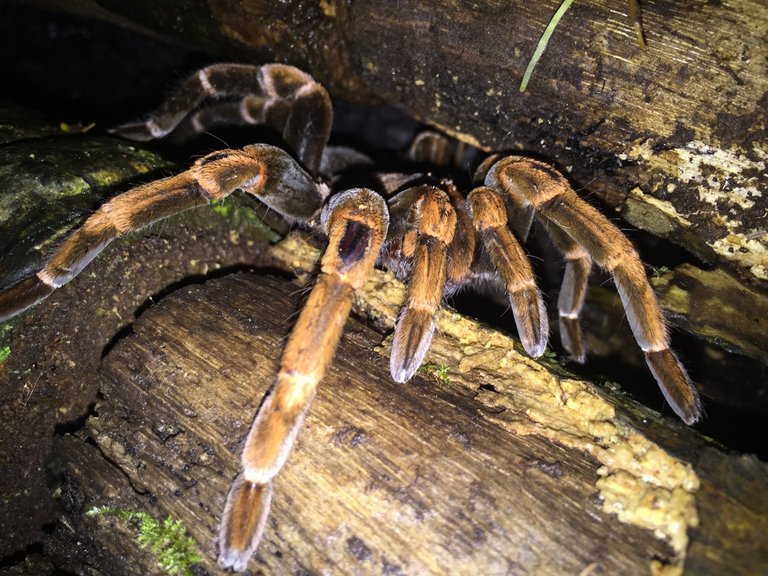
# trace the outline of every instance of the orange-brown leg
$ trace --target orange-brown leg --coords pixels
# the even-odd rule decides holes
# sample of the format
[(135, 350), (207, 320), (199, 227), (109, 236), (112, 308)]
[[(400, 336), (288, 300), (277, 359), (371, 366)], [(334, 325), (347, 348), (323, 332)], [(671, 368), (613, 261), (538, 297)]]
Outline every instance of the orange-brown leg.
[(588, 280), (592, 265), (592, 259), (585, 249), (554, 223), (541, 217), (550, 237), (563, 254), (566, 265), (558, 300), (559, 322), (561, 341), (563, 346), (574, 361), (581, 363), (585, 362), (586, 354), (579, 319), (586, 294)]
[(226, 197), (237, 189), (256, 195), (268, 205), (292, 220), (307, 221), (319, 210), (326, 192), (285, 152), (272, 146), (252, 145), (240, 150), (224, 150), (210, 154), (198, 160), (191, 169), (178, 175), (140, 186), (117, 196), (102, 206), (60, 246), (40, 272), (0, 292), (0, 321), (16, 315), (50, 295), (53, 291), (70, 281), (115, 238), (177, 213)]
[(436, 187), (424, 185), (406, 190), (391, 200), (393, 227), (400, 243), (400, 257), (412, 263), (407, 282), (406, 299), (395, 326), (390, 362), (390, 368), (393, 379), (398, 382), (406, 382), (417, 370), (430, 346), (436, 323), (436, 313), (442, 299), (447, 277), (448, 263), (448, 248), (453, 240), (457, 222), (456, 213), (447, 194)]
[(534, 275), (529, 261), (522, 248), (507, 226), (507, 213), (504, 200), (500, 193), (489, 187), (478, 187), (469, 194), (468, 202), (471, 218), (481, 238), (482, 243), (506, 289), (522, 344), (527, 353), (534, 357), (539, 357), (544, 353), (548, 340), (548, 320), (542, 296), (536, 285)]
[(642, 262), (632, 244), (616, 226), (576, 194), (562, 175), (552, 167), (544, 163), (523, 157), (509, 156), (495, 163), (486, 174), (486, 185), (515, 196), (532, 206), (543, 217), (557, 226), (585, 249), (599, 266), (612, 274), (636, 340), (645, 353), (646, 361), (671, 407), (688, 425), (695, 422), (703, 415), (703, 408), (697, 391), (677, 357), (669, 348), (669, 337), (661, 308), (646, 277)]
[(447, 260), (447, 278), (444, 296), (450, 296), (465, 284), (470, 281), (472, 272), (471, 268), (475, 258), (476, 244), (476, 231), (466, 210), (466, 198), (452, 198), (457, 218), (456, 227), (452, 242), (448, 245)]
[(286, 345), (275, 384), (265, 399), (250, 429), (242, 455), (242, 471), (232, 485), (223, 515), (219, 539), (219, 565), (239, 571), (245, 569), (260, 540), (269, 510), (273, 479), (285, 463), (317, 386), (331, 361), (351, 308), (354, 292), (364, 284), (372, 270), (387, 232), (388, 212), (383, 199), (369, 190), (355, 189), (333, 197), (323, 211), (323, 223), (329, 242), (321, 262), (321, 271)]
[(194, 179), (185, 173), (177, 176), (157, 181), (134, 189), (114, 198), (87, 219), (80, 229), (74, 232), (55, 253), (42, 270), (34, 276), (24, 280), (0, 293), (0, 321), (14, 316), (48, 296), (57, 288), (70, 281), (115, 238), (150, 222), (187, 209), (206, 204), (210, 201), (210, 197), (204, 194), (200, 188), (194, 186)]
[(182, 131), (188, 134), (210, 128), (210, 124), (263, 124), (280, 131), (286, 144), (312, 174), (317, 174), (323, 151), (329, 138), (333, 117), (332, 105), (326, 90), (309, 75), (294, 67), (281, 64), (258, 66), (238, 64), (215, 64), (201, 69), (184, 81), (146, 121), (126, 124), (115, 128), (113, 132), (129, 139), (143, 141), (165, 137), (176, 129), (205, 100), (209, 98), (235, 97), (238, 103), (215, 103), (209, 111), (196, 115), (182, 126)]

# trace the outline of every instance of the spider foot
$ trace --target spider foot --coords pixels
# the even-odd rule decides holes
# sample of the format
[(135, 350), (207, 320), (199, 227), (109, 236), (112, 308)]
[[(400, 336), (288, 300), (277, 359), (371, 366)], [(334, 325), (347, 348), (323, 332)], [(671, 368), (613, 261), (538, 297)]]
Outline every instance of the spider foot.
[(371, 272), (387, 232), (388, 214), (386, 205), (381, 197), (367, 189), (354, 189), (334, 196), (323, 209), (321, 219), (329, 242), (321, 261), (321, 270), (286, 344), (275, 383), (262, 404), (250, 429), (242, 455), (242, 471), (231, 488), (220, 527), (219, 550), (219, 565), (240, 570), (245, 568), (261, 537), (269, 508), (272, 480), (285, 463), (315, 392), (332, 359), (351, 308), (355, 291), (363, 286)]
[(535, 358), (544, 354), (548, 341), (548, 319), (542, 296), (536, 285), (532, 268), (522, 248), (507, 226), (507, 213), (503, 197), (496, 191), (488, 187), (478, 187), (469, 194), (468, 205), (475, 227), (481, 238), (482, 243), (506, 289), (522, 345), (528, 354)]
[(273, 489), (271, 482), (261, 483), (248, 481), (241, 473), (234, 482), (228, 495), (224, 511), (219, 538), (219, 550), (218, 563), (220, 567), (232, 569), (239, 572), (245, 570), (249, 561), (256, 549), (263, 534), (270, 508)]
[(137, 142), (146, 142), (163, 137), (169, 132), (161, 128), (152, 120), (148, 120), (143, 122), (134, 122), (126, 123), (106, 130), (112, 134)]
[(581, 328), (578, 316), (564, 316), (561, 311), (559, 318), (559, 328), (561, 343), (572, 361), (581, 364), (586, 361), (586, 351), (584, 346)]
[(432, 186), (424, 185), (408, 189), (393, 199), (393, 228), (398, 238), (401, 256), (411, 263), (406, 299), (396, 324), (390, 358), (390, 369), (393, 379), (398, 382), (407, 382), (421, 365), (431, 343), (436, 323), (436, 316), (446, 285), (448, 248), (453, 240), (457, 224), (457, 215), (449, 197), (444, 191)]
[(41, 280), (39, 276), (36, 275), (19, 282), (0, 292), (0, 323), (16, 315), (33, 306), (50, 295), (55, 288)]
[(403, 309), (398, 319), (393, 337), (392, 349), (390, 357), (390, 372), (394, 381), (401, 383), (407, 382), (420, 367), (430, 346), (436, 325), (435, 313), (431, 311), (409, 308)]
[(665, 398), (676, 414), (688, 425), (692, 425), (702, 418), (704, 414), (704, 408), (698, 392), (675, 354), (669, 348), (658, 351), (645, 352), (646, 362), (658, 383)]

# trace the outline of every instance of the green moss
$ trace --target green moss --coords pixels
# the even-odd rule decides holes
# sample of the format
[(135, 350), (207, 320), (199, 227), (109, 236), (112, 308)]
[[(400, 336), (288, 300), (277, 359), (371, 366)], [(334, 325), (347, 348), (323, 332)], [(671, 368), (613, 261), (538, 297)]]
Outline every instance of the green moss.
[(13, 329), (13, 325), (9, 322), (5, 322), (7, 323), (0, 324), (0, 363), (6, 361), (11, 355), (12, 351), (11, 346), (6, 343), (8, 340), (10, 333)]
[(211, 203), (211, 209), (217, 214), (229, 220), (236, 228), (248, 227), (254, 229), (266, 237), (269, 242), (272, 243), (279, 241), (282, 237), (278, 234), (267, 225), (263, 221), (252, 208), (239, 204), (236, 199), (231, 196), (219, 201), (215, 201)]
[(548, 348), (543, 355), (536, 359), (538, 363), (544, 366), (551, 372), (562, 378), (575, 378), (575, 375), (566, 369), (561, 358), (557, 352)]
[(422, 365), (419, 370), (427, 379), (440, 385), (447, 386), (451, 384), (451, 380), (449, 374), (449, 367), (444, 364), (438, 364), (429, 362)]
[(180, 520), (168, 516), (163, 522), (159, 522), (150, 515), (144, 512), (137, 512), (115, 508), (105, 507), (94, 507), (85, 514), (89, 516), (110, 515), (115, 516), (129, 522), (138, 524), (137, 542), (141, 548), (150, 550), (157, 560), (158, 564), (164, 572), (170, 575), (180, 575), (184, 576), (192, 574), (192, 565), (202, 563), (202, 558), (195, 549), (195, 542), (187, 535), (187, 531)]
[(653, 272), (654, 276), (658, 278), (670, 272), (671, 270), (666, 266), (661, 266), (657, 268), (653, 268)]

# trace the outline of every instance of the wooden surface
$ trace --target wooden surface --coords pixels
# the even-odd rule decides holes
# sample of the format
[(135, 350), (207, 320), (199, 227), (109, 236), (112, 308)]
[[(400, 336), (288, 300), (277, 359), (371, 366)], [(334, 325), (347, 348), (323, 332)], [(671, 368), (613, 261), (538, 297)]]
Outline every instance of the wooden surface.
[[(704, 445), (689, 428), (638, 409), (637, 421), (652, 421), (655, 433), (639, 433), (629, 412), (618, 418), (612, 405), (590, 385), (556, 375), (515, 351), (513, 340), (475, 324), (462, 337), (458, 331), (469, 321), (445, 311), (430, 359), (448, 365), (451, 383), (433, 383), (420, 376), (404, 386), (391, 382), (380, 334), (352, 319), (329, 376), (321, 386), (294, 453), (276, 483), (273, 511), (254, 571), (267, 574), (331, 571), (335, 574), (615, 574), (646, 574), (652, 569), (675, 575), (684, 565), (697, 567), (692, 573), (746, 573), (767, 562), (760, 540), (766, 529), (766, 467), (755, 460), (731, 457)], [(80, 507), (65, 518), (85, 542), (107, 551), (100, 561), (116, 573), (141, 574), (151, 570), (151, 560), (112, 522), (83, 517), (81, 512), (95, 505), (137, 506), (159, 517), (170, 514), (183, 520), (205, 555), (205, 569), (215, 573), (215, 528), (231, 480), (237, 472), (240, 442), (273, 376), (279, 354), (303, 291), (294, 284), (266, 276), (241, 274), (182, 289), (145, 314), (105, 360), (102, 396), (86, 426), (90, 442), (58, 439), (71, 486), (76, 485)], [(357, 304), (376, 323), (388, 323), (402, 286), (379, 272)], [(703, 478), (650, 440), (654, 435), (706, 465)], [(282, 256), (298, 271), (310, 269), (313, 257), (290, 245)], [(724, 482), (721, 470), (741, 466), (742, 472)], [(87, 464), (99, 452), (111, 465)]]
[[(529, 574), (537, 569), (543, 573), (579, 573), (594, 562), (608, 572), (641, 572), (649, 566), (649, 554), (668, 558), (670, 549), (650, 534), (623, 524), (601, 510), (595, 498), (596, 461), (575, 451), (561, 449), (534, 435), (521, 440), (477, 416), (482, 406), (459, 391), (418, 380), (405, 386), (392, 382), (383, 359), (371, 351), (382, 337), (353, 321), (330, 374), (321, 387), (295, 453), (277, 481), (274, 510), (259, 556), (270, 573), (332, 570), (336, 573), (442, 573)], [(155, 495), (158, 510), (182, 518), (211, 560), (217, 520), (230, 482), (237, 472), (240, 442), (274, 374), (282, 342), (300, 298), (295, 285), (265, 277), (239, 275), (187, 290), (145, 316), (135, 328), (136, 336), (117, 346), (106, 361), (102, 401), (88, 424), (89, 434), (101, 449), (128, 477), (134, 490)], [(93, 498), (104, 491), (91, 487)]]
[(405, 108), (409, 113), (486, 149), (520, 149), (569, 169), (576, 184), (610, 203), (632, 224), (674, 241), (706, 262), (722, 264), (749, 283), (764, 286), (768, 277), (767, 236), (762, 222), (766, 208), (766, 120), (768, 6), (761, 0), (737, 0), (716, 3), (663, 1), (642, 4), (647, 48), (639, 47), (625, 0), (592, 0), (574, 3), (555, 31), (525, 93), (518, 90), (525, 69), (546, 26), (560, 1), (458, 2), (369, 0), (350, 3), (336, 1), (277, 3), (260, 0), (224, 0), (158, 4), (154, 2), (57, 2), (52, 5), (103, 18), (225, 58), (255, 62), (281, 61), (301, 66), (327, 85), (335, 96), (362, 103), (385, 102)]

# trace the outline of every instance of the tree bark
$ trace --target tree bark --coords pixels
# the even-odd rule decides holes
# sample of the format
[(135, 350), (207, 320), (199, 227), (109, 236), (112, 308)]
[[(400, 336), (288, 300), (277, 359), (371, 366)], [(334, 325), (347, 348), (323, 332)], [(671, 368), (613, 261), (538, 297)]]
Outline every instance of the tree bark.
[(722, 264), (747, 282), (764, 287), (768, 276), (767, 236), (763, 221), (768, 205), (765, 194), (768, 68), (768, 5), (758, 0), (736, 0), (726, 3), (664, 1), (643, 4), (642, 20), (649, 47), (639, 46), (625, 0), (594, 0), (574, 3), (554, 33), (525, 93), (518, 90), (524, 70), (558, 2), (444, 2), (424, 1), (392, 3), (388, 0), (277, 3), (260, 0), (220, 0), (187, 4), (98, 0), (86, 2), (35, 2), (104, 18), (221, 56), (253, 62), (286, 61), (310, 71), (338, 97), (366, 103), (382, 101), (402, 106), (413, 115), (484, 149), (521, 149), (568, 168), (576, 185), (598, 195), (634, 225), (680, 244), (705, 262)]
[[(760, 537), (768, 527), (768, 470), (755, 459), (730, 456), (706, 444), (685, 426), (635, 405), (616, 409), (595, 386), (559, 375), (519, 353), (513, 340), (446, 310), (428, 360), (448, 367), (449, 379), (433, 382), (426, 371), (404, 386), (391, 382), (380, 334), (352, 319), (332, 368), (320, 388), (296, 448), (277, 480), (272, 515), (253, 569), (270, 574), (332, 571), (337, 574), (450, 573), (454, 574), (609, 573), (680, 573), (684, 567), (697, 574), (746, 573), (768, 565)], [(153, 562), (127, 537), (115, 538), (115, 524), (82, 516), (92, 506), (135, 506), (160, 518), (169, 514), (183, 521), (204, 552), (204, 568), (215, 574), (215, 532), (230, 481), (237, 474), (240, 444), (255, 411), (273, 379), (281, 349), (301, 295), (295, 285), (269, 277), (240, 274), (182, 290), (144, 314), (134, 326), (135, 335), (120, 342), (105, 360), (102, 399), (85, 425), (92, 444), (60, 439), (58, 449), (66, 463), (66, 492), (79, 495), (66, 520), (91, 547), (108, 549), (102, 564), (122, 574), (142, 574)], [(358, 300), (357, 308), (387, 324), (404, 290), (390, 275), (378, 271)], [(311, 270), (317, 251), (291, 245), (284, 251), (294, 269)], [(684, 446), (685, 459), (674, 457), (664, 446)], [(103, 456), (113, 467), (84, 464)], [(724, 478), (723, 471), (735, 467), (741, 472)], [(738, 524), (738, 533), (723, 527)]]

